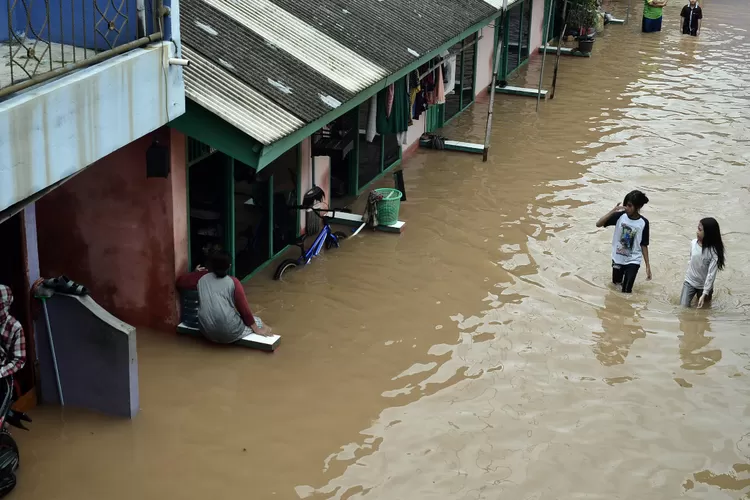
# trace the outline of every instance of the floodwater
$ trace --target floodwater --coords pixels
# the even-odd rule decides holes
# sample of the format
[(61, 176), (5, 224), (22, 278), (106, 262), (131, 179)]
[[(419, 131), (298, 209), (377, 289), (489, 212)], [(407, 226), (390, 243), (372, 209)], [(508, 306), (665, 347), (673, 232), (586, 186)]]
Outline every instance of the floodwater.
[[(15, 432), (23, 452), (17, 499), (294, 499), (301, 498), (446, 499), (738, 499), (750, 496), (750, 270), (750, 115), (749, 10), (747, 1), (706, 0), (703, 34), (697, 40), (678, 34), (679, 4), (667, 7), (663, 33), (642, 36), (638, 6), (629, 26), (611, 26), (597, 42), (593, 59), (563, 58), (556, 97), (535, 113), (535, 100), (499, 95), (490, 162), (471, 155), (421, 152), (406, 162), (407, 202), (403, 205), (404, 235), (364, 233), (279, 284), (261, 276), (247, 288), (252, 305), (285, 339), (276, 354), (218, 347), (169, 335), (138, 331), (142, 412), (132, 423), (82, 412), (37, 408), (32, 433)], [(652, 201), (643, 210), (651, 222), (652, 282), (641, 271), (632, 296), (624, 296), (609, 285), (611, 230), (596, 230), (594, 222), (634, 188), (644, 189)], [(711, 215), (721, 222), (728, 253), (728, 268), (719, 274), (714, 302), (708, 310), (680, 310), (678, 300), (690, 241), (700, 218)], [(482, 141), (486, 108), (481, 102), (444, 132), (452, 138)], [(540, 63), (535, 60), (518, 82), (535, 87)], [(552, 59), (547, 58), (546, 87), (551, 79)]]

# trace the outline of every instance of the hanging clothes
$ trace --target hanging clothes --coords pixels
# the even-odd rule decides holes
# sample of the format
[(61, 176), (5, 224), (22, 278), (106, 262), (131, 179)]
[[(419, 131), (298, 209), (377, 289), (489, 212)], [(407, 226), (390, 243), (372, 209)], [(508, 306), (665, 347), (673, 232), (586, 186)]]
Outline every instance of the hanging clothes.
[(394, 97), (394, 84), (391, 84), (386, 90), (386, 117), (390, 117), (393, 105)]
[(406, 84), (406, 91), (408, 102), (409, 100), (408, 106), (409, 110), (408, 115), (408, 126), (413, 125), (413, 122), (411, 109), (412, 105), (411, 96), (411, 79), (409, 75), (405, 78)]
[(435, 94), (436, 102), (438, 104), (444, 104), (446, 100), (445, 97), (445, 93), (443, 76), (442, 65), (439, 65), (437, 72), (437, 82)]
[(443, 66), (443, 76), (445, 95), (449, 95), (455, 92), (457, 64), (457, 59), (455, 54), (451, 54), (447, 51), (442, 54), (444, 59)]
[(366, 139), (368, 143), (372, 143), (376, 135), (377, 118), (378, 104), (377, 96), (373, 96), (369, 101), (369, 107), (367, 124), (366, 131)]
[(419, 74), (418, 71), (413, 71), (409, 76), (410, 100), (410, 120), (413, 118), (417, 120), (419, 116), (416, 112), (416, 102), (418, 94), (420, 93), (422, 89), (420, 83), (418, 79)]
[[(425, 91), (425, 98), (428, 105), (432, 105), (436, 104), (435, 93), (436, 88), (436, 84), (435, 71), (433, 70), (426, 75), (423, 79), (423, 84)], [(427, 71), (429, 68), (430, 64), (424, 66)]]
[(414, 119), (419, 119), (422, 113), (426, 112), (428, 108), (426, 97), (426, 93), (423, 87), (417, 94), (415, 100), (413, 114)]
[(388, 91), (382, 91), (377, 94), (377, 125), (376, 129), (379, 134), (393, 134), (408, 131), (409, 109), (409, 97), (406, 90), (406, 81), (404, 77), (393, 84), (393, 98), (391, 102), (391, 112), (389, 116), (386, 111), (389, 102)]

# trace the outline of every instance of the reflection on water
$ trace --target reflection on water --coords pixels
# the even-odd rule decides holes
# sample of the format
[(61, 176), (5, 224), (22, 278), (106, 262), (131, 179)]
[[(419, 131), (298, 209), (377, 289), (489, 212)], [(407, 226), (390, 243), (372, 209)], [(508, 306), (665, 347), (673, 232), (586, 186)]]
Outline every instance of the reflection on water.
[(597, 309), (597, 314), (601, 321), (602, 332), (592, 332), (597, 339), (594, 351), (599, 362), (606, 366), (625, 363), (629, 350), (635, 341), (646, 337), (646, 333), (639, 322), (639, 314), (636, 305), (624, 300), (621, 294), (615, 291), (608, 291), (604, 298), (604, 307)]
[[(611, 26), (597, 42), (594, 57), (562, 59), (556, 98), (534, 113), (535, 100), (499, 95), (490, 162), (469, 155), (422, 151), (405, 163), (409, 201), (401, 207), (408, 227), (402, 236), (369, 233), (353, 239), (282, 284), (260, 277), (247, 288), (252, 303), (286, 338), (275, 355), (212, 347), (187, 339), (139, 331), (142, 412), (132, 424), (78, 412), (37, 409), (32, 433), (18, 434), (24, 460), (17, 499), (236, 498), (515, 499), (606, 498), (742, 498), (750, 493), (749, 386), (750, 254), (750, 140), (748, 38), (750, 11), (743, 0), (714, 0), (705, 6), (704, 31), (698, 39), (678, 34), (679, 4), (666, 8), (664, 32), (646, 37), (640, 33), (637, 8), (630, 26)], [(651, 222), (652, 282), (640, 275), (631, 298), (610, 287), (610, 232), (597, 230), (594, 221), (635, 187), (651, 197), (643, 213)], [(698, 219), (710, 215), (720, 220), (730, 256), (709, 309), (681, 311), (678, 306), (688, 246)], [(481, 142), (486, 110), (482, 102), (455, 121), (447, 136)], [(539, 60), (531, 62), (516, 84), (537, 85)], [(625, 4), (614, 4), (613, 10), (623, 18)]]
[(714, 338), (705, 334), (711, 331), (709, 321), (707, 316), (701, 312), (697, 314), (691, 310), (679, 313), (680, 327), (681, 335), (677, 337), (680, 339), (680, 357), (682, 361), (682, 368), (686, 370), (692, 370), (697, 371), (704, 370), (714, 365), (722, 359), (721, 350), (707, 348), (709, 344)]

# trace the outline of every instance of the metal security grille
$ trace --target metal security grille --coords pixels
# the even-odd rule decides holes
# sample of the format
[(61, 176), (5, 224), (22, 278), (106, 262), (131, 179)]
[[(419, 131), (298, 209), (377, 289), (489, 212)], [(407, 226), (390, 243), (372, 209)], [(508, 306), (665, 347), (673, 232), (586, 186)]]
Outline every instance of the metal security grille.
[[(0, 97), (63, 73), (63, 69), (73, 69), (91, 64), (160, 38), (146, 36), (145, 7), (143, 0), (5, 0), (7, 21), (0, 28)], [(152, 26), (151, 34), (159, 32), (159, 26)], [(155, 8), (160, 11), (160, 3), (154, 0)]]
[(213, 154), (217, 151), (216, 149), (191, 137), (187, 137), (187, 165), (190, 166), (197, 163)]

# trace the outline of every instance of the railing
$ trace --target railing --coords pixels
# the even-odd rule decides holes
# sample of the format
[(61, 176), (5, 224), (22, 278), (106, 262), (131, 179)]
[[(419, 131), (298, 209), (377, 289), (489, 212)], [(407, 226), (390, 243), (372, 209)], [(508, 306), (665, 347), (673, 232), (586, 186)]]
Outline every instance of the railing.
[[(161, 39), (161, 21), (165, 13), (160, 0), (4, 0), (0, 0), (0, 98), (7, 95), (82, 67), (93, 64), (157, 40)], [(146, 5), (148, 1), (152, 14), (146, 22)], [(153, 16), (155, 11), (160, 17)]]

